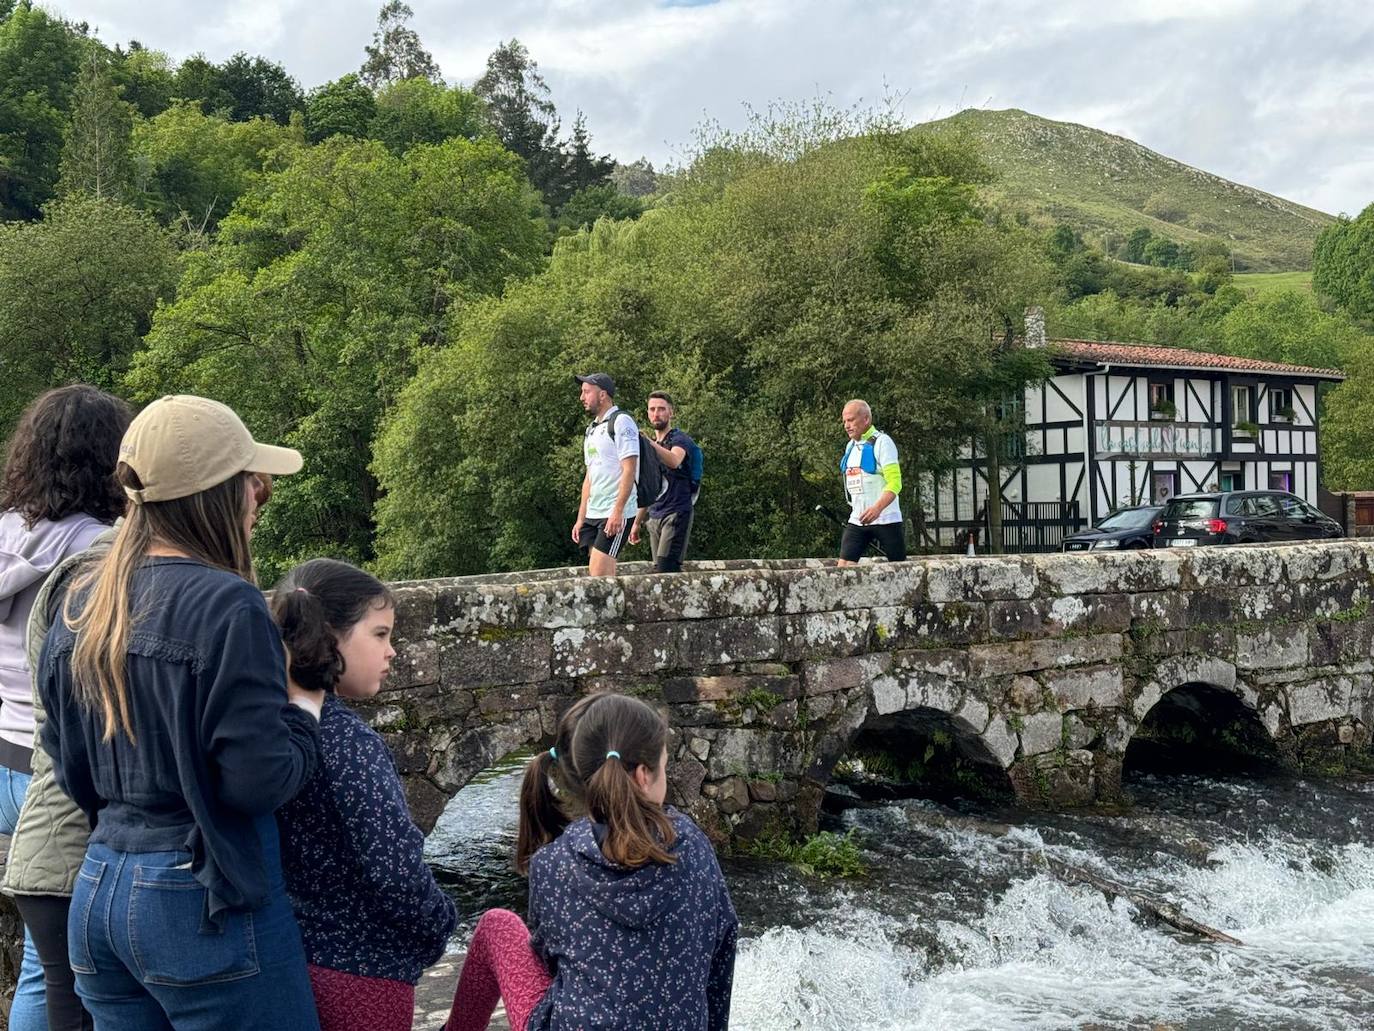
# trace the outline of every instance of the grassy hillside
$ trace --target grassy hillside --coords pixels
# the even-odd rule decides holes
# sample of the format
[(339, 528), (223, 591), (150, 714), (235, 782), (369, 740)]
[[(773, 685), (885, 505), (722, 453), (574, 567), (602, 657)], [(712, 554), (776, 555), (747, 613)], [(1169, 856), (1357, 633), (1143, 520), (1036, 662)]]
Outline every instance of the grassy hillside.
[(1281, 290), (1289, 289), (1310, 292), (1312, 276), (1310, 271), (1295, 272), (1263, 273), (1243, 273), (1234, 277), (1235, 286), (1249, 290), (1260, 296)]
[(1232, 248), (1238, 268), (1262, 273), (1308, 269), (1317, 232), (1335, 219), (1326, 214), (1221, 178), (1163, 156), (1125, 138), (1072, 123), (1057, 122), (1017, 110), (994, 111), (970, 109), (920, 127), (930, 131), (967, 133), (978, 141), (1001, 180), (990, 191), (996, 199), (1045, 223), (1066, 222), (1109, 249), (1139, 226), (1182, 244), (1208, 238), (1220, 238)]

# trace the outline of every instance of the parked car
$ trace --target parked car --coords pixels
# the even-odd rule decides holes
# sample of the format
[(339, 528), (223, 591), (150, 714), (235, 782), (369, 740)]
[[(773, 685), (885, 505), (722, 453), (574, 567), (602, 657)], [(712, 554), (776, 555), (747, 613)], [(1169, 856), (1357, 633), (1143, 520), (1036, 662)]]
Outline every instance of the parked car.
[(1102, 519), (1093, 527), (1073, 533), (1064, 539), (1063, 551), (1077, 551), (1107, 549), (1130, 549), (1149, 548), (1153, 546), (1153, 522), (1162, 511), (1162, 506), (1148, 505), (1118, 509)]
[(1180, 495), (1171, 499), (1153, 525), (1155, 547), (1182, 547), (1203, 545), (1339, 538), (1344, 535), (1340, 524), (1297, 496), (1281, 491), (1235, 491)]

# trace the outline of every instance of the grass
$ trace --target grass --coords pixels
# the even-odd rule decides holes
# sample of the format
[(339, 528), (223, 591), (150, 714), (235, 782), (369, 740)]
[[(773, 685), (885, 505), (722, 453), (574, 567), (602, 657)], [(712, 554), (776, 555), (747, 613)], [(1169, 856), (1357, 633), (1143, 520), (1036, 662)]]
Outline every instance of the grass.
[(1239, 288), (1249, 290), (1261, 297), (1281, 290), (1297, 290), (1310, 292), (1312, 276), (1311, 271), (1298, 271), (1296, 272), (1250, 273), (1241, 273), (1234, 276), (1234, 284)]
[(867, 866), (863, 859), (853, 829), (842, 835), (827, 831), (817, 833), (800, 842), (794, 841), (783, 833), (777, 832), (762, 836), (744, 844), (740, 851), (755, 858), (791, 863), (809, 875), (827, 877), (859, 878), (867, 875)]
[(1130, 140), (1088, 127), (1046, 119), (1018, 110), (993, 111), (971, 109), (921, 127), (936, 132), (967, 132), (978, 144), (999, 178), (988, 190), (989, 197), (1044, 224), (1066, 222), (1094, 241), (1117, 245), (1139, 226), (1182, 244), (1218, 238), (1230, 245), (1240, 268), (1271, 273), (1308, 266), (1317, 234), (1335, 220), (1329, 215), (1223, 179), (1154, 152)]

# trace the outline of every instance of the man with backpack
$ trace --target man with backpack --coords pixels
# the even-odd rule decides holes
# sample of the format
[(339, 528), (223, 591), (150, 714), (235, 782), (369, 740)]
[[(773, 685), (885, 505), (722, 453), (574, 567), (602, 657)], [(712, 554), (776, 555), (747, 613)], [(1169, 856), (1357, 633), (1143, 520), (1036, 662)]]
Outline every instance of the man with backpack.
[[(584, 462), (586, 467), (577, 518), (571, 529), (571, 539), (589, 558), (588, 573), (593, 576), (615, 576), (618, 556), (631, 523), (641, 504), (641, 496), (658, 472), (657, 468), (641, 470), (641, 439), (633, 418), (613, 404), (614, 382), (608, 374), (600, 372), (574, 378), (580, 385), (581, 402), (593, 420), (584, 433)], [(651, 500), (658, 497), (657, 485), (654, 489)], [(630, 509), (630, 518), (625, 517), (627, 505)]]
[(848, 401), (842, 412), (843, 425), (849, 440), (839, 465), (851, 511), (842, 536), (839, 565), (843, 566), (856, 564), (868, 546), (875, 544), (889, 561), (903, 561), (906, 557), (906, 546), (899, 499), (902, 484), (897, 448), (891, 437), (873, 427), (871, 408), (864, 400)]
[(661, 390), (649, 394), (647, 409), (648, 421), (656, 433), (652, 439), (645, 435), (664, 470), (666, 488), (656, 502), (639, 513), (630, 534), (630, 543), (638, 543), (646, 514), (651, 552), (656, 572), (680, 572), (690, 534), (700, 484), (702, 461), (700, 449), (689, 435), (672, 426), (675, 410), (670, 396)]

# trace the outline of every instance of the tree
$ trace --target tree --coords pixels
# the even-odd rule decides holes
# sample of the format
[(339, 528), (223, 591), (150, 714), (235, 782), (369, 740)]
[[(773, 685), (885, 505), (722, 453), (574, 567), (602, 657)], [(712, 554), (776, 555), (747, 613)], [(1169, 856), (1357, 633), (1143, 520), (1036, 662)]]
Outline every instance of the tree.
[(234, 99), (220, 86), (220, 69), (201, 54), (196, 54), (182, 62), (175, 72), (173, 84), (173, 98), (196, 102), (205, 114), (231, 111)]
[(141, 337), (148, 329), (158, 300), (170, 297), (175, 278), (176, 252), (166, 232), (147, 215), (115, 201), (79, 194), (50, 204), (41, 223), (0, 223), (0, 369), (0, 432), (8, 432), (23, 405), (46, 388), (77, 380), (116, 390)]
[(474, 93), (461, 87), (447, 87), (419, 77), (402, 80), (385, 86), (377, 92), (375, 113), (369, 132), (371, 138), (381, 140), (393, 153), (400, 154), (420, 143), (440, 143), (455, 136), (474, 140), (486, 130), (481, 102)]
[(1374, 204), (1370, 204), (1354, 219), (1342, 219), (1322, 231), (1315, 246), (1313, 260), (1313, 287), (1337, 303), (1356, 319), (1374, 322)]
[(561, 197), (559, 206), (575, 193), (607, 184), (616, 162), (608, 155), (597, 156), (591, 151), (590, 135), (586, 127), (584, 114), (579, 110), (576, 115), (572, 134), (565, 150), (567, 155), (565, 176), (563, 188), (568, 197)]
[(1153, 238), (1153, 234), (1148, 228), (1138, 227), (1130, 233), (1126, 241), (1125, 260), (1137, 264), (1146, 263), (1145, 250)]
[(246, 121), (255, 117), (268, 117), (282, 125), (288, 124), (292, 112), (304, 109), (304, 99), (298, 83), (285, 70), (282, 65), (241, 52), (234, 55), (218, 69), (217, 86), (229, 99), (228, 117), (234, 121)]
[(658, 191), (658, 176), (652, 163), (642, 157), (628, 164), (617, 163), (611, 174), (611, 181), (619, 192), (628, 196), (645, 197)]
[(1284, 363), (1323, 368), (1342, 368), (1355, 353), (1371, 342), (1345, 316), (1322, 311), (1309, 293), (1295, 290), (1283, 290), (1247, 299), (1230, 310), (1217, 326), (1217, 344), (1226, 353)]
[(0, 219), (38, 217), (42, 205), (54, 194), (73, 84), (81, 60), (83, 41), (69, 26), (49, 16), (42, 8), (35, 8), (29, 0), (22, 0), (0, 24)]
[(92, 44), (87, 47), (73, 98), (73, 107), (61, 161), (59, 192), (64, 195), (83, 193), (100, 198), (128, 201), (132, 198), (134, 173), (131, 149), (133, 110), (121, 97), (111, 75), (111, 58), (103, 48)]
[(113, 82), (120, 88), (122, 98), (132, 104), (144, 118), (151, 118), (165, 110), (171, 105), (177, 79), (170, 60), (164, 52), (144, 48), (134, 40), (126, 53), (117, 47), (114, 52), (115, 62), (112, 69)]
[(474, 91), (486, 104), (488, 118), (498, 138), (510, 150), (525, 160), (530, 180), (545, 197), (556, 195), (562, 190), (565, 173), (565, 157), (558, 141), (560, 123), (549, 89), (525, 47), (516, 38), (498, 46), (488, 58), (486, 71), (474, 85)]
[(1152, 239), (1144, 248), (1144, 259), (1146, 263), (1159, 267), (1172, 268), (1178, 265), (1180, 252), (1178, 245), (1173, 241), (1163, 237)]
[(373, 89), (409, 79), (420, 78), (437, 83), (441, 81), (440, 69), (430, 53), (423, 48), (418, 35), (408, 24), (413, 15), (412, 9), (402, 0), (390, 0), (382, 6), (378, 16), (378, 27), (373, 36), (373, 44), (365, 47), (366, 58), (360, 70), (361, 80)]
[(424, 353), (443, 339), (446, 314), (538, 268), (545, 245), (541, 226), (530, 217), (531, 197), (517, 159), (493, 141), (450, 140), (437, 146), (417, 146), (398, 159), (379, 143), (337, 137), (297, 150), (287, 168), (267, 172), (238, 202), (207, 249), (189, 254), (175, 304), (162, 306), (127, 381), (135, 397), (146, 400), (165, 392), (190, 391), (230, 401), (254, 429), (299, 448), (307, 458), (304, 473), (283, 480), (255, 534), (262, 576), (269, 581), (296, 560), (326, 552), (364, 562), (371, 557), (373, 506), (379, 492), (368, 465), (376, 427)]
[(312, 91), (305, 102), (305, 129), (309, 142), (318, 143), (334, 135), (342, 135), (357, 138), (367, 138), (376, 113), (376, 100), (372, 90), (365, 86), (356, 73), (349, 73)]
[(632, 220), (639, 217), (645, 209), (645, 203), (639, 198), (620, 193), (614, 185), (608, 183), (577, 191), (559, 211), (558, 225), (561, 232), (570, 232), (590, 226), (603, 217), (620, 220)]

